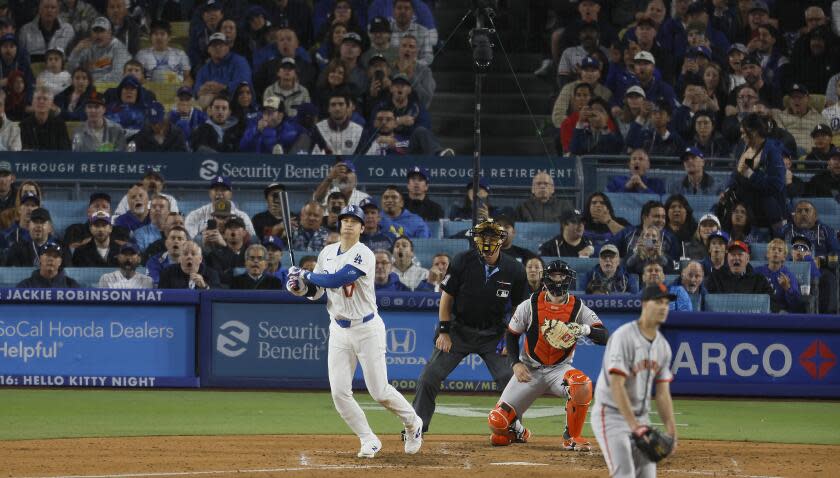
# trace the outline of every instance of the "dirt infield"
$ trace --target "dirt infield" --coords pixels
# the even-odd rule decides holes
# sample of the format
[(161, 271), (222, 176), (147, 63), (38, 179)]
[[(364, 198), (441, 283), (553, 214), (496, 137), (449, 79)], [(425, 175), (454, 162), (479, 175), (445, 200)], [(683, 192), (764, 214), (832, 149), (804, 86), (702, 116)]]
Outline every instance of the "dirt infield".
[[(215, 477), (234, 476), (244, 478), (289, 477), (296, 476), (339, 477), (374, 474), (379, 478), (403, 478), (410, 469), (412, 476), (456, 476), (466, 473), (477, 476), (508, 478), (522, 472), (538, 477), (561, 476), (589, 477), (606, 476), (606, 469), (600, 453), (577, 453), (560, 451), (558, 438), (538, 437), (526, 445), (497, 448), (490, 447), (485, 436), (429, 436), (420, 455), (408, 456), (402, 452), (402, 443), (394, 436), (383, 437), (383, 451), (373, 460), (356, 459), (358, 440), (349, 436), (285, 436), (150, 437), (8, 441), (0, 441), (0, 477), (137, 477)], [(659, 465), (659, 476), (782, 477), (840, 476), (840, 446), (767, 444), (689, 440), (680, 442), (677, 454)]]

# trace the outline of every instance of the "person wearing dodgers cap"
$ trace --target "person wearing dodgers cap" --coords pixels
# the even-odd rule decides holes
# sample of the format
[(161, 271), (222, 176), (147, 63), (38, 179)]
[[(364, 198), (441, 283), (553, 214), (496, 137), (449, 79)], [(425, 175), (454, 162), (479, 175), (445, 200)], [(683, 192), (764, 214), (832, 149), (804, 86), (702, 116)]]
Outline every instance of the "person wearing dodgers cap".
[(694, 146), (689, 146), (684, 149), (680, 156), (684, 170), (686, 175), (672, 179), (667, 188), (669, 194), (696, 195), (718, 195), (722, 190), (722, 186), (718, 184), (712, 176), (705, 171), (705, 157), (703, 152), (698, 148)]
[(428, 197), (427, 193), (429, 188), (430, 174), (428, 169), (419, 165), (415, 165), (408, 170), (406, 175), (407, 181), (407, 190), (408, 194), (404, 206), (411, 212), (421, 217), (425, 221), (438, 221), (444, 217), (444, 212), (442, 206)]
[[(832, 148), (833, 131), (830, 126), (824, 123), (820, 123), (813, 128), (810, 134), (813, 144), (812, 148), (806, 157), (806, 161), (814, 161), (827, 162)], [(790, 158), (795, 161), (797, 158), (795, 155)], [(788, 197), (796, 197), (800, 195), (790, 196)]]
[(69, 266), (69, 258), (64, 247), (60, 243), (53, 241), (47, 241), (37, 249), (37, 255), (39, 260), (38, 269), (32, 272), (31, 276), (23, 280), (16, 285), (17, 288), (81, 288), (81, 285), (75, 280), (64, 274), (63, 267)]
[(136, 151), (141, 152), (186, 152), (187, 150), (185, 137), (182, 129), (172, 126), (165, 113), (164, 107), (159, 102), (155, 101), (150, 104), (146, 111), (146, 123), (141, 131), (131, 139), (136, 144)]
[(100, 278), (98, 286), (101, 288), (118, 289), (150, 289), (154, 287), (153, 279), (149, 276), (135, 271), (141, 261), (141, 252), (139, 247), (132, 242), (126, 242), (119, 249), (119, 253), (117, 256), (118, 269), (112, 272), (103, 274)]
[(389, 231), (392, 225), (390, 220), (387, 215), (382, 214), (376, 201), (372, 198), (368, 198), (361, 201), (360, 206), (365, 214), (365, 225), (360, 240), (364, 244), (374, 251), (378, 249), (392, 250), (393, 245), (396, 239), (395, 235)]
[(189, 238), (198, 240), (203, 242), (208, 234), (219, 235), (218, 229), (211, 231), (206, 231), (208, 220), (213, 219), (214, 204), (220, 200), (231, 201), (231, 214), (237, 216), (242, 219), (248, 234), (252, 237), (256, 236), (251, 220), (246, 213), (238, 209), (232, 201), (233, 197), (232, 183), (229, 177), (221, 175), (217, 175), (210, 181), (208, 193), (210, 202), (194, 210), (188, 214), (185, 220), (185, 227), (189, 234)]

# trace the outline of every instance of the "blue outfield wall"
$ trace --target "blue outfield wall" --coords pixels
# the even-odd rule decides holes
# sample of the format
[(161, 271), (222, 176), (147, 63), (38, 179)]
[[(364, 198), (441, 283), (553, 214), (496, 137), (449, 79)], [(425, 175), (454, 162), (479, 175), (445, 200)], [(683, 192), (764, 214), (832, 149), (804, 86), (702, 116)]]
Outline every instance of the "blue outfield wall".
[[(329, 323), (322, 299), (317, 305), (284, 292), (209, 291), (200, 293), (185, 291), (53, 290), (0, 289), (0, 386), (181, 387), (328, 388), (326, 363)], [(672, 368), (676, 375), (672, 391), (684, 395), (810, 397), (839, 398), (840, 388), (836, 351), (840, 351), (840, 316), (673, 313), (663, 330), (673, 349)], [(391, 293), (377, 296), (385, 327), (389, 379), (398, 388), (411, 391), (432, 350), (439, 297), (434, 294)], [(582, 296), (611, 331), (638, 316), (638, 296)], [(465, 358), (443, 385), (449, 391), (498, 391), (480, 357), (472, 355)], [(574, 365), (596, 380), (601, 366), (604, 349), (582, 338), (575, 353)], [(356, 385), (363, 386), (361, 370), (357, 370)]]

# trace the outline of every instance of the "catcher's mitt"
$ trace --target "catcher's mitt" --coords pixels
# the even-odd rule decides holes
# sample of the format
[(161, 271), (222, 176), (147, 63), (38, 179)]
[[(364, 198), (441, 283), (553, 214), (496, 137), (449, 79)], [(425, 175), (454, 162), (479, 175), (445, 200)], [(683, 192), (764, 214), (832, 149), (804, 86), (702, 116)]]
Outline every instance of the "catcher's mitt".
[(565, 323), (559, 320), (546, 320), (541, 327), (541, 332), (549, 344), (555, 348), (565, 350), (570, 348), (575, 345), (577, 339), (581, 334), (580, 325), (576, 323)]
[(643, 426), (638, 428), (635, 432), (631, 433), (631, 438), (634, 444), (653, 462), (659, 462), (670, 454), (673, 449), (674, 443), (674, 438), (651, 427)]

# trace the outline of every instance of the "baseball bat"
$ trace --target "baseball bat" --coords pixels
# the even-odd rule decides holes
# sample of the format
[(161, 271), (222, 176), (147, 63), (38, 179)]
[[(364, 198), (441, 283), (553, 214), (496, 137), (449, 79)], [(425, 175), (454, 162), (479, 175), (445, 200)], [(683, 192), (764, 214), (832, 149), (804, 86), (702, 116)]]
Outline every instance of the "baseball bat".
[(291, 261), (291, 266), (297, 265), (292, 246), (292, 236), (291, 219), (290, 214), (288, 192), (283, 190), (280, 197), (281, 201), (282, 215), (281, 213), (283, 223), (286, 233), (287, 241), (289, 248), (289, 253)]

